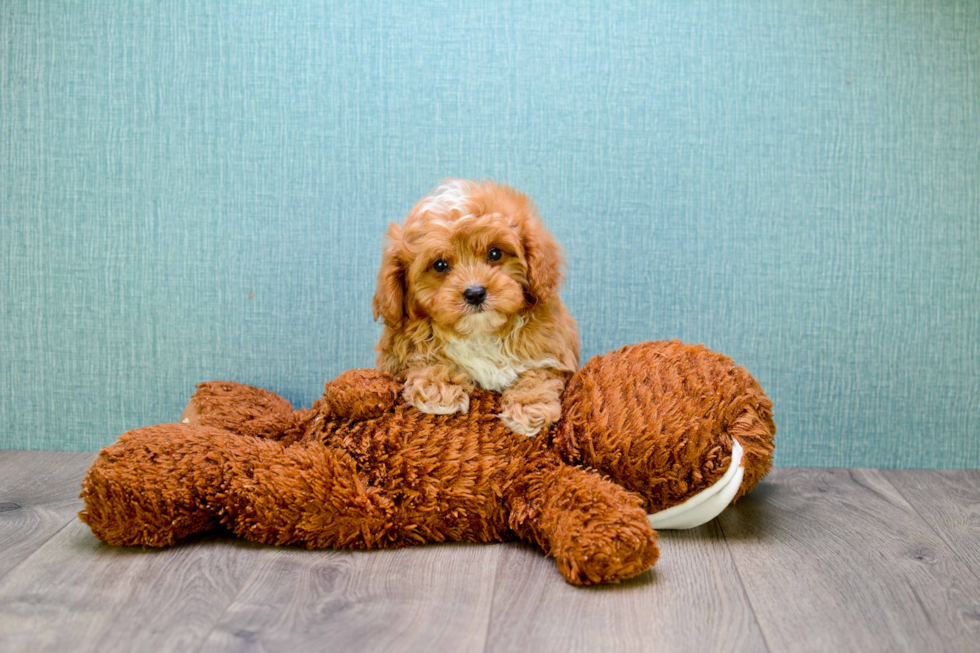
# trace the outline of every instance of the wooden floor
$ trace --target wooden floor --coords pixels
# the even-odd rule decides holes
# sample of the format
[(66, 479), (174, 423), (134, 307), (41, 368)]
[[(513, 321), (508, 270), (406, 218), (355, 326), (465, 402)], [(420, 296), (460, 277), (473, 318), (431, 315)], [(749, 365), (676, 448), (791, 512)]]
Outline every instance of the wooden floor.
[(778, 469), (751, 495), (710, 524), (691, 531), (661, 533), (661, 559), (653, 570), (618, 586), (583, 589), (565, 584), (551, 561), (529, 545), (437, 545), (404, 550), (363, 552), (315, 551), (261, 546), (214, 534), (165, 550), (116, 549), (99, 543), (77, 518), (79, 483), (93, 453), (0, 451), (0, 651), (633, 651), (980, 651), (980, 472)]

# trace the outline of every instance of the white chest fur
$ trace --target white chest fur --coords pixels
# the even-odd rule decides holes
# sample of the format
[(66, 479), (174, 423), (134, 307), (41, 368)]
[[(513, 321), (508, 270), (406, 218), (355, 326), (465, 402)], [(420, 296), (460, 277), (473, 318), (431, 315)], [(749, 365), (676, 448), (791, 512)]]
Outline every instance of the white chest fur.
[(521, 359), (509, 351), (502, 339), (491, 335), (475, 335), (470, 337), (449, 341), (446, 345), (444, 351), (478, 386), (491, 391), (501, 392), (515, 381), (519, 374), (529, 369), (557, 366), (555, 359), (529, 360)]

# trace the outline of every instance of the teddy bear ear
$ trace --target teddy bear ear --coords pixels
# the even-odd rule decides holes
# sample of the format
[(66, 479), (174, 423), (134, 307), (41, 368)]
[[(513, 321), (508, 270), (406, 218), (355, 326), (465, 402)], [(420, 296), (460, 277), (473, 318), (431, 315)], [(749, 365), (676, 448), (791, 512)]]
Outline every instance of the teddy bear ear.
[(382, 319), (385, 325), (396, 331), (401, 329), (402, 324), (405, 313), (406, 271), (402, 255), (403, 245), (401, 235), (401, 230), (397, 224), (393, 223), (388, 228), (386, 239), (386, 245), (383, 252), (381, 266), (378, 274), (376, 290), (372, 303), (374, 320)]

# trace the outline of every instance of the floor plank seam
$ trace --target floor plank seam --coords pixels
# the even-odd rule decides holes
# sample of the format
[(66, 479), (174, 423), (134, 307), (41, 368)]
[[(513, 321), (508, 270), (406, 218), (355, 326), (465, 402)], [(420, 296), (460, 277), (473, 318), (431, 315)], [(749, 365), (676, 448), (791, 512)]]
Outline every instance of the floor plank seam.
[(756, 607), (753, 602), (744, 581), (735, 556), (733, 554), (720, 517), (714, 519), (725, 541), (726, 551), (734, 569), (742, 593), (752, 612), (753, 618), (756, 624), (763, 642), (768, 653), (772, 653), (773, 650), (768, 639), (757, 612)]
[(881, 478), (893, 488), (905, 501), (913, 511), (917, 518), (945, 544), (956, 560), (963, 564), (964, 567), (968, 569), (980, 585), (980, 575), (972, 567), (969, 561), (962, 557), (955, 544), (949, 541), (943, 533), (935, 528), (932, 523), (923, 516), (919, 509), (907, 495), (902, 490), (883, 474), (880, 474)]
[(77, 514), (71, 517), (68, 521), (41, 542), (35, 547), (33, 551), (19, 561), (6, 571), (0, 574), (0, 584), (2, 584), (3, 580), (15, 570), (32, 558), (54, 538), (66, 528), (78, 520)]
[(224, 617), (232, 606), (237, 602), (238, 598), (261, 568), (261, 565), (257, 564), (244, 580), (236, 592), (226, 605), (221, 614), (217, 616), (212, 625), (202, 638), (199, 645), (194, 651), (194, 653), (199, 653), (202, 651), (214, 630), (220, 625)]
[(500, 571), (500, 565), (503, 555), (502, 548), (504, 544), (495, 544), (498, 549), (495, 568), (493, 576), (493, 585), (491, 589), (491, 596), (484, 633), (484, 642), (483, 649), (484, 653), (489, 649), (489, 637), (491, 626), (493, 622), (494, 608), (496, 604), (496, 600), (497, 578)]

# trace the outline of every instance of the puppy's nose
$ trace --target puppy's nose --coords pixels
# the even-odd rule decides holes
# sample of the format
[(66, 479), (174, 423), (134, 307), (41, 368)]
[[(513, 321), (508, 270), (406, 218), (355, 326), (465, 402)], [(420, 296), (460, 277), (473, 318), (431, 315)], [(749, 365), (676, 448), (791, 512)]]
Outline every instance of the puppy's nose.
[(465, 300), (468, 304), (475, 306), (481, 305), (485, 300), (487, 292), (484, 286), (470, 286), (462, 293)]

